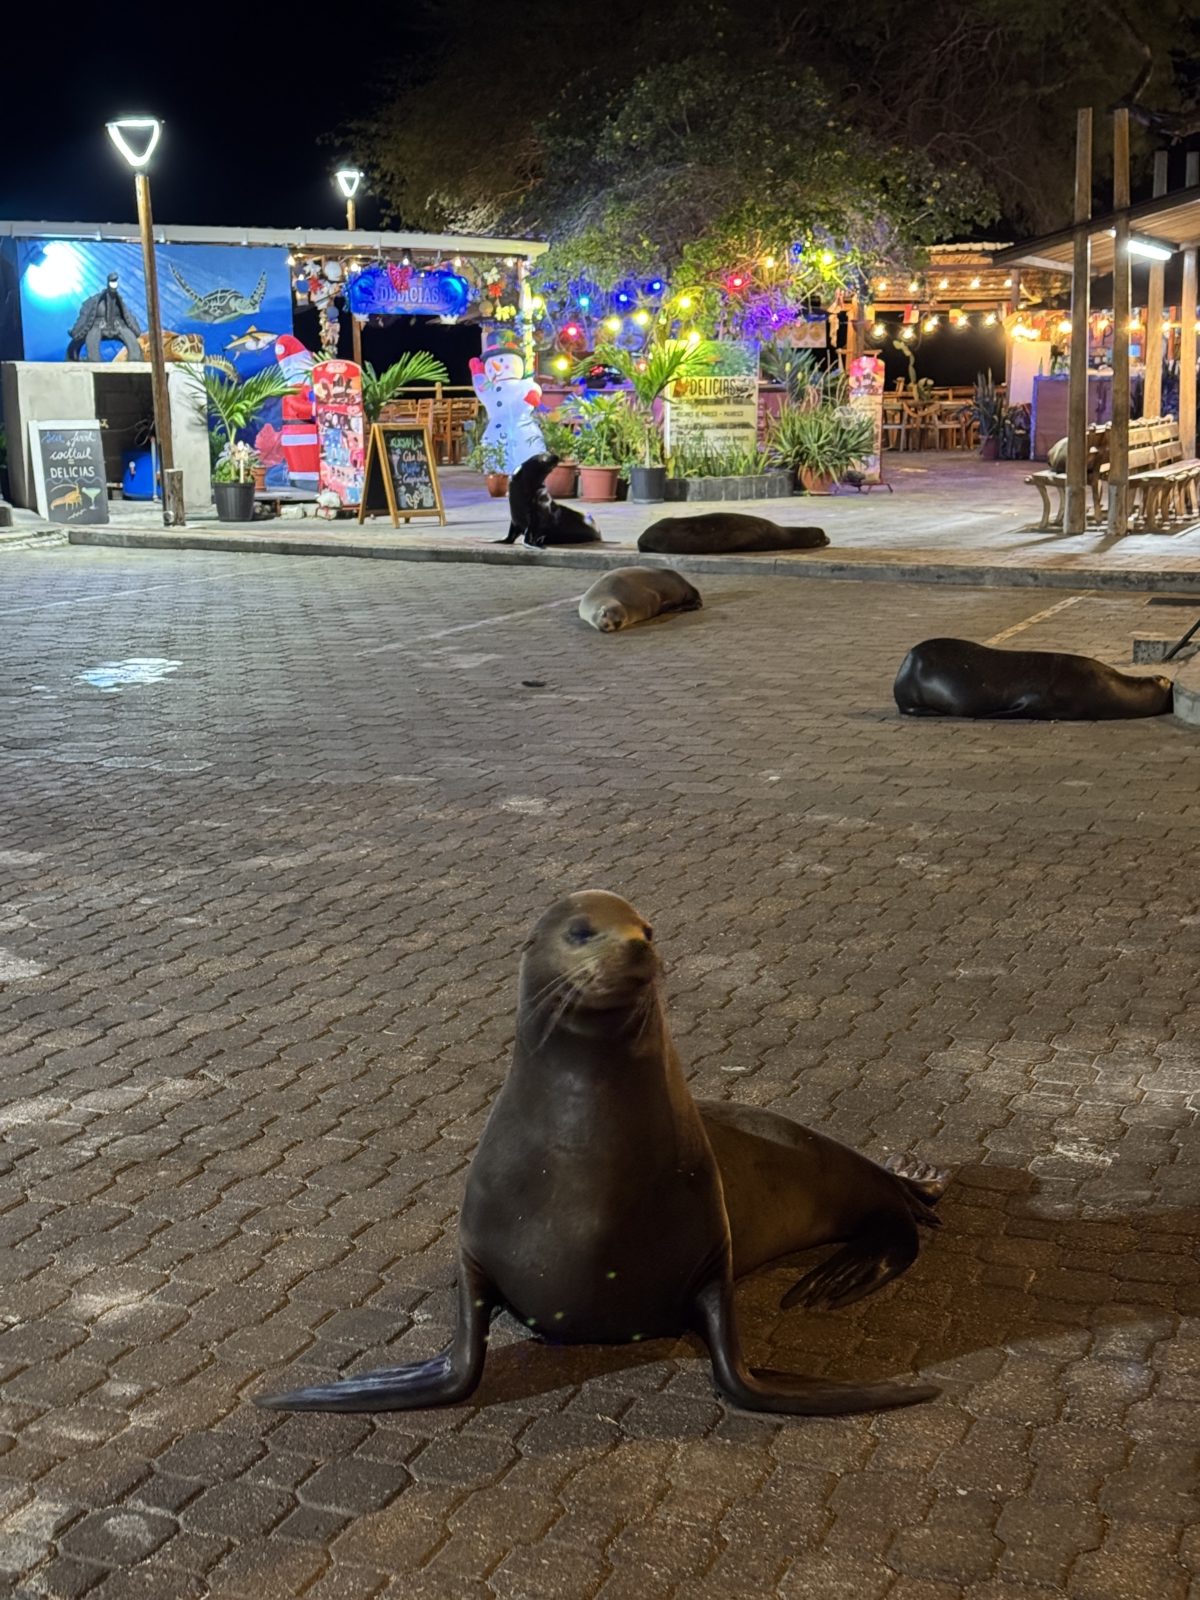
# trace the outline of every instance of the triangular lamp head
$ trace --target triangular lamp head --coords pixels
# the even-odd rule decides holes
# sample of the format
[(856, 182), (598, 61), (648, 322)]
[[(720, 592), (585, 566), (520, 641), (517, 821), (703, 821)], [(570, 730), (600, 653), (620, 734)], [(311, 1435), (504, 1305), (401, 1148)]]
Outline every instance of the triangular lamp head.
[(106, 128), (114, 144), (131, 167), (138, 170), (147, 165), (160, 139), (162, 126), (156, 117), (125, 117), (107, 123)]

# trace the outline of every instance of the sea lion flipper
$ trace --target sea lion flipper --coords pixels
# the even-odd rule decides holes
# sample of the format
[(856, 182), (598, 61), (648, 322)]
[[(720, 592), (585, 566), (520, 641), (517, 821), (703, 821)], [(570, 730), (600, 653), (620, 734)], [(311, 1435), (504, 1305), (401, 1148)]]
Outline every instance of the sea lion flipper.
[(839, 1415), (905, 1406), (936, 1397), (941, 1391), (937, 1385), (884, 1383), (860, 1385), (833, 1382), (765, 1369), (751, 1370), (743, 1362), (734, 1314), (732, 1277), (727, 1271), (722, 1278), (711, 1281), (700, 1291), (695, 1302), (697, 1328), (709, 1348), (717, 1388), (736, 1405), (748, 1410), (799, 1415)]
[(918, 1160), (912, 1156), (896, 1153), (889, 1156), (883, 1163), (885, 1169), (902, 1179), (906, 1186), (929, 1205), (934, 1205), (940, 1200), (949, 1184), (951, 1176), (949, 1171)]
[(872, 1294), (910, 1266), (920, 1251), (914, 1218), (905, 1224), (895, 1217), (887, 1217), (887, 1226), (867, 1227), (860, 1236), (844, 1245), (796, 1283), (781, 1300), (781, 1309), (802, 1305), (807, 1309), (839, 1309)]
[(460, 1260), (457, 1282), (458, 1318), (454, 1339), (446, 1349), (430, 1359), (398, 1367), (379, 1369), (341, 1382), (256, 1398), (255, 1405), (266, 1409), (365, 1412), (410, 1409), (452, 1404), (469, 1396), (478, 1385), (483, 1366), (492, 1311), (498, 1302), (496, 1292), (475, 1263), (464, 1257)]

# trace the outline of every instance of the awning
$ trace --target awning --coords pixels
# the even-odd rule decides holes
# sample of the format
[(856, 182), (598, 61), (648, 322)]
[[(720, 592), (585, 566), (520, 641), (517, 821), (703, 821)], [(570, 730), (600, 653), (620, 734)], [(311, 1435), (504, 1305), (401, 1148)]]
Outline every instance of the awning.
[[(1178, 249), (1200, 246), (1200, 185), (1132, 205), (1128, 213), (1131, 233), (1153, 239)], [(1073, 270), (1074, 228), (1064, 229), (1021, 242), (999, 251), (994, 258), (997, 266), (1017, 267), (1028, 266), (1070, 274)], [(1108, 275), (1113, 271), (1115, 212), (1091, 218), (1089, 225), (1091, 252), (1091, 273), (1096, 276)]]

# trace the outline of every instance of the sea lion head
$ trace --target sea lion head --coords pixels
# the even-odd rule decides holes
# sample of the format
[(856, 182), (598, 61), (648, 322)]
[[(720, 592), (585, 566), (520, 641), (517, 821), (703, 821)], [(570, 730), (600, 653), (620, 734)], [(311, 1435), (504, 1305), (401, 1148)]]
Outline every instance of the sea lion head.
[(601, 607), (597, 616), (595, 624), (599, 631), (607, 633), (615, 633), (625, 627), (628, 621), (628, 615), (624, 606), (615, 600), (609, 600)]
[(640, 1007), (661, 971), (652, 942), (652, 929), (630, 904), (618, 896), (604, 891), (586, 891), (569, 895), (553, 904), (536, 923), (524, 947), (521, 972), (522, 1009), (548, 1010), (556, 1025), (570, 1026), (573, 1016), (602, 1012), (627, 1011)]

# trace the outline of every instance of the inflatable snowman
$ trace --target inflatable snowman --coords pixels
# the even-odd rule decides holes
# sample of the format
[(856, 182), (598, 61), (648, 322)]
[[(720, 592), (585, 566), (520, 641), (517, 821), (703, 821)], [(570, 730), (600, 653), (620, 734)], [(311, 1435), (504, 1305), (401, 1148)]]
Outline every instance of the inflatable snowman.
[(524, 361), (518, 345), (507, 342), (495, 342), (485, 347), (482, 359), (473, 358), (470, 363), (475, 394), (486, 410), (488, 419), (482, 440), (483, 445), (499, 447), (504, 453), (504, 471), (511, 475), (530, 457), (544, 451), (545, 446), (535, 414), (541, 395), (540, 386), (524, 376)]

